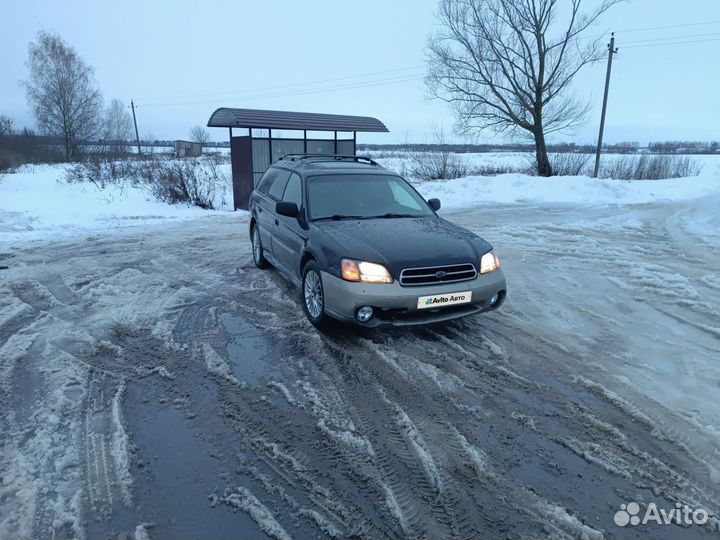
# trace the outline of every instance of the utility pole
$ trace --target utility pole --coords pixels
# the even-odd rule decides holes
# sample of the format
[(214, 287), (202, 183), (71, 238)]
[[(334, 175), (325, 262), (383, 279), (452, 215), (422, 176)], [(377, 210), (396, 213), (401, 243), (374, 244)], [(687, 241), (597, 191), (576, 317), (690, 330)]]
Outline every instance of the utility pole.
[(607, 68), (603, 101), (599, 134), (596, 152), (596, 155), (593, 178), (597, 178), (599, 173), (601, 151), (606, 113), (610, 79), (613, 56), (617, 53), (618, 48), (615, 48), (614, 31), (611, 35), (610, 43), (608, 45), (608, 59)]
[(136, 137), (138, 155), (142, 155), (141, 149), (140, 140), (138, 132), (137, 123), (136, 119), (135, 108), (133, 100), (131, 100), (131, 106)]

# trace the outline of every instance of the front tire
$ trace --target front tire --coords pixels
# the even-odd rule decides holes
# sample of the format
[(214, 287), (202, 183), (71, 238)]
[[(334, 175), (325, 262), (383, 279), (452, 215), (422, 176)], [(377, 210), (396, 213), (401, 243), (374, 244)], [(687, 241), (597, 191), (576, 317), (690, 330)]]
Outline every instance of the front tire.
[(269, 262), (265, 259), (264, 254), (264, 250), (261, 242), (257, 223), (252, 227), (251, 234), (251, 239), (253, 258), (255, 265), (260, 269), (265, 269), (270, 266)]
[(301, 293), (303, 309), (309, 321), (317, 328), (322, 330), (327, 328), (331, 322), (329, 317), (325, 313), (325, 300), (321, 274), (318, 264), (314, 261), (310, 261), (306, 265), (303, 270)]

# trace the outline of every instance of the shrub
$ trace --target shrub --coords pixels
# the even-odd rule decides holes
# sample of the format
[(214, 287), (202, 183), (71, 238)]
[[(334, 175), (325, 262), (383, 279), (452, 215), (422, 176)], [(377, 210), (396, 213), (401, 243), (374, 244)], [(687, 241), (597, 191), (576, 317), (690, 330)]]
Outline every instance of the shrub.
[[(552, 171), (552, 176), (568, 176), (591, 175), (592, 171), (590, 164), (592, 154), (569, 152), (550, 153), (549, 158)], [(530, 176), (535, 176), (537, 172), (536, 156), (530, 153), (524, 161), (524, 165), (521, 172)]]
[(133, 181), (134, 177), (133, 162), (127, 161), (109, 159), (101, 155), (92, 155), (83, 161), (75, 164), (66, 170), (66, 180), (71, 183), (78, 183), (89, 182), (95, 185), (99, 189), (103, 189), (109, 185), (123, 184), (127, 181)]
[(591, 172), (589, 165), (591, 158), (591, 154), (579, 153), (558, 153), (550, 155), (550, 160), (552, 171), (554, 176), (570, 176), (589, 175)]
[(468, 168), (464, 162), (454, 153), (447, 151), (442, 151), (438, 152), (412, 152), (409, 156), (409, 162), (407, 166), (407, 173), (411, 176), (419, 179), (428, 180), (453, 179), (463, 177), (468, 175)]
[(227, 160), (220, 157), (208, 158), (176, 159), (153, 158), (138, 160), (115, 160), (100, 156), (94, 156), (67, 169), (66, 178), (67, 182), (88, 182), (103, 190), (110, 185), (123, 185), (127, 184), (144, 186), (151, 192), (155, 199), (172, 204), (179, 203), (187, 203), (206, 209), (213, 209), (216, 194), (224, 192), (224, 186), (230, 181), (219, 166)]
[(520, 172), (518, 168), (505, 165), (505, 166), (498, 165), (494, 164), (484, 165), (476, 167), (469, 169), (468, 174), (475, 176), (497, 176), (503, 174), (511, 173), (516, 172)]
[(424, 180), (454, 179), (469, 176), (495, 176), (508, 173), (519, 172), (524, 172), (523, 168), (506, 165), (500, 165), (493, 163), (474, 166), (467, 163), (462, 156), (451, 152), (440, 152), (400, 151), (391, 156), (379, 156), (373, 155), (373, 159), (383, 159), (387, 161), (382, 165), (403, 177)]
[(195, 160), (173, 160), (164, 162), (159, 168), (143, 169), (150, 188), (156, 199), (172, 204), (179, 203), (188, 203), (206, 209), (213, 209), (213, 201), (221, 180), (218, 167), (205, 168), (199, 167)]
[(625, 156), (610, 159), (602, 163), (599, 177), (629, 180), (650, 180), (696, 176), (700, 173), (702, 167), (696, 159), (689, 156), (673, 155), (645, 155), (626, 157)]

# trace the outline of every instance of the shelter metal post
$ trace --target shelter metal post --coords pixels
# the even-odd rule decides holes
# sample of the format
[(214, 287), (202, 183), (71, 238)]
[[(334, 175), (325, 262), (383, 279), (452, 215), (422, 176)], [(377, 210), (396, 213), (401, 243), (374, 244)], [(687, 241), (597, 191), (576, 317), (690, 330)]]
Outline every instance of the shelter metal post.
[(268, 143), (269, 159), (269, 163), (272, 164), (273, 163), (272, 144), (272, 130), (268, 128)]
[(248, 210), (250, 195), (254, 187), (253, 176), (252, 139), (248, 136), (239, 136), (231, 139), (230, 147), (231, 159), (231, 166), (233, 182), (233, 195), (234, 209)]
[(336, 154), (338, 153), (337, 140), (337, 131), (334, 131), (334, 154)]
[(307, 153), (307, 130), (303, 130), (303, 139), (304, 147), (303, 152), (306, 153)]

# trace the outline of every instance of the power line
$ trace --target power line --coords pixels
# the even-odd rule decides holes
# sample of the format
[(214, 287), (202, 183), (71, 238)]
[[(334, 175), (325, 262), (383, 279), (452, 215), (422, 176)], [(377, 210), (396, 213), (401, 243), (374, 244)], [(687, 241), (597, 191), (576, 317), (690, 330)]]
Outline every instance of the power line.
[(615, 33), (628, 33), (648, 31), (666, 29), (706, 25), (720, 24), (720, 20), (716, 20), (714, 21), (710, 21), (691, 23), (651, 27), (640, 28), (620, 30), (616, 30)]
[[(633, 28), (622, 30), (615, 30), (614, 33), (631, 33), (670, 29), (692, 27), (696, 26), (720, 24), (720, 20), (713, 21), (709, 21), (692, 23), (684, 23), (672, 25), (638, 28)], [(607, 35), (608, 31), (601, 33), (587, 36), (583, 39), (594, 39), (601, 38)]]
[[(248, 100), (263, 98), (302, 95), (320, 93), (328, 91), (369, 87), (395, 83), (422, 79), (422, 77), (413, 76), (407, 76), (367, 81), (361, 81), (330, 86), (304, 89), (267, 94), (267, 93), (244, 96), (240, 96), (239, 99)], [(217, 102), (217, 98), (210, 100), (206, 99), (144, 105), (149, 107), (160, 106), (168, 106), (194, 104), (210, 103)]]
[(714, 33), (697, 34), (693, 35), (677, 36), (639, 40), (629, 41), (625, 41), (622, 43), (627, 44), (644, 43), (660, 41), (665, 41), (687, 39), (693, 39), (710, 36), (720, 36), (720, 32), (712, 32)]
[(226, 96), (231, 97), (235, 95), (251, 93), (269, 90), (275, 90), (289, 88), (294, 88), (353, 79), (358, 79), (391, 73), (411, 71), (425, 68), (423, 66), (410, 66), (412, 67), (398, 68), (375, 72), (333, 78), (321, 80), (298, 83), (241, 90), (198, 94), (190, 94), (160, 97), (138, 98), (143, 101), (160, 101), (178, 99), (200, 98), (205, 97), (219, 97)]
[[(267, 94), (267, 93), (245, 96), (240, 96), (238, 99), (245, 101), (278, 97), (297, 96), (329, 92), (334, 91), (352, 89), (365, 88), (405, 82), (422, 80), (423, 78), (416, 75), (407, 76), (367, 81), (361, 81), (339, 85), (324, 87), (313, 88)], [(146, 104), (145, 107), (158, 107), (199, 104), (211, 103), (218, 102), (218, 97), (211, 100), (206, 99), (152, 104)]]
[(701, 43), (720, 41), (720, 38), (715, 38), (711, 39), (695, 40), (685, 41), (669, 42), (655, 43), (640, 45), (632, 45), (625, 47), (624, 45), (622, 48), (623, 50), (628, 49), (653, 47), (671, 45), (679, 45)]
[[(243, 101), (248, 101), (279, 97), (290, 97), (324, 93), (343, 90), (348, 90), (393, 84), (405, 82), (422, 80), (423, 77), (408, 77), (395, 79), (379, 82), (371, 82), (360, 84), (347, 85), (332, 87), (311, 89), (295, 92), (287, 92), (271, 94), (262, 94), (238, 97)], [(200, 104), (212, 103), (216, 103), (217, 99), (212, 100), (199, 100), (146, 105), (150, 107), (159, 107)]]
[[(170, 96), (162, 96), (139, 98), (135, 99), (147, 106), (168, 106), (194, 103), (195, 101), (185, 101), (173, 103), (150, 103), (154, 102), (163, 102), (169, 100), (193, 100), (197, 98), (217, 98), (212, 101), (224, 98), (241, 97), (245, 99), (258, 99), (253, 95), (247, 98), (241, 96), (269, 90), (280, 90), (294, 88), (310, 87), (320, 84), (357, 79), (392, 73), (407, 72), (425, 68), (420, 65), (359, 74), (313, 81), (232, 91), (214, 92), (195, 94), (185, 94)], [(720, 20), (649, 27), (624, 29), (615, 31), (619, 33), (628, 33), (706, 25), (720, 24)], [(674, 38), (661, 38), (626, 42), (626, 44), (688, 38), (716, 34), (701, 34), (694, 36), (678, 36)], [(358, 81), (358, 84), (368, 82), (374, 81)], [(601, 37), (605, 34), (589, 37)], [(627, 46), (622, 48), (632, 48), (635, 46)], [(689, 41), (686, 43), (694, 43)]]
[[(364, 88), (420, 80), (419, 74), (408, 74), (390, 78), (362, 80), (362, 79), (379, 75), (416, 71), (425, 68), (420, 65), (327, 79), (273, 86), (261, 87), (242, 90), (157, 97), (137, 98), (147, 107), (160, 107), (210, 103), (225, 99), (237, 98), (245, 101), (278, 97), (306, 95), (357, 88)], [(627, 49), (665, 45), (678, 45), (711, 42), (720, 40), (719, 38), (696, 40), (686, 40), (691, 38), (720, 35), (715, 33), (699, 34), (692, 36), (680, 36), (638, 40), (623, 43), (623, 49)], [(707, 25), (720, 24), (720, 20), (619, 30), (618, 33), (628, 33)], [(322, 86), (327, 83), (333, 83), (341, 81), (349, 81), (338, 85)], [(282, 91), (267, 94), (268, 89)]]

